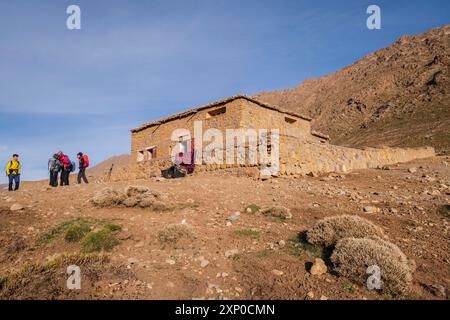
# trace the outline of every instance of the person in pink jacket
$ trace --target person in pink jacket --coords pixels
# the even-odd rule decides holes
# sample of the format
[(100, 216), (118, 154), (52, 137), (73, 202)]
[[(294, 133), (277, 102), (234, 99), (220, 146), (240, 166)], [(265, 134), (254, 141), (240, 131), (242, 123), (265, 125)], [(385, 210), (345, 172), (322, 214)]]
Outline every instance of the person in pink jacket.
[(69, 185), (69, 178), (71, 170), (70, 166), (71, 166), (70, 160), (68, 156), (64, 154), (60, 151), (59, 153), (58, 151), (58, 158), (61, 164), (61, 169), (60, 186)]

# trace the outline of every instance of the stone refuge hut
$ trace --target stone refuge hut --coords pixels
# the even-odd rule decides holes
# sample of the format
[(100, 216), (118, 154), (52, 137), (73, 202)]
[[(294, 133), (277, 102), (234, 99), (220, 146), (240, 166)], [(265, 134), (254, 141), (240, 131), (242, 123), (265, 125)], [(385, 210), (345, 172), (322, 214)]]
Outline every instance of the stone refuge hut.
[[(132, 171), (137, 179), (160, 174), (160, 170), (167, 168), (172, 165), (171, 156), (175, 150), (185, 152), (188, 145), (192, 152), (197, 153), (200, 146), (202, 149), (212, 141), (201, 141), (201, 147), (194, 137), (194, 123), (201, 120), (203, 133), (211, 128), (220, 129), (225, 140), (226, 129), (279, 129), (279, 166), (278, 175), (296, 175), (317, 174), (329, 172), (346, 172), (357, 169), (371, 168), (433, 156), (435, 151), (432, 147), (414, 148), (368, 148), (360, 149), (331, 145), (327, 136), (311, 130), (311, 118), (262, 102), (245, 95), (237, 95), (205, 105), (155, 121), (144, 124), (131, 130), (131, 141)], [(262, 163), (251, 162), (247, 157), (239, 163), (229, 164), (217, 164), (197, 163), (195, 171), (204, 171), (229, 169), (252, 176), (260, 176)], [(190, 136), (173, 137), (174, 130), (183, 128), (190, 132)], [(267, 146), (269, 155), (272, 142), (268, 141)]]

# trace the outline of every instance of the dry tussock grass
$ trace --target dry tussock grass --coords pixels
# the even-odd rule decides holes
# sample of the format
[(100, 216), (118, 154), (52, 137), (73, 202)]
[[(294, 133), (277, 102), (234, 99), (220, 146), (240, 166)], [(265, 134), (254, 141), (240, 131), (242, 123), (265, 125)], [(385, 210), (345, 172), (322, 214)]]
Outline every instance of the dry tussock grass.
[(394, 244), (376, 237), (370, 238), (347, 238), (339, 240), (336, 245), (330, 259), (334, 267), (334, 271), (340, 275), (360, 284), (365, 285), (368, 277), (367, 270), (369, 266), (375, 265), (379, 267), (381, 272), (381, 290), (384, 292), (399, 295), (407, 294), (410, 290), (412, 282), (412, 268), (403, 252)]
[(307, 232), (307, 238), (308, 242), (318, 246), (328, 247), (333, 245), (341, 239), (353, 237), (354, 238), (361, 238), (373, 236), (377, 236), (383, 239), (384, 235), (383, 230), (366, 219), (353, 215), (340, 215), (336, 216), (328, 217), (317, 222), (317, 224)]
[(196, 237), (195, 235), (191, 227), (190, 227), (185, 224), (169, 224), (163, 228), (159, 231), (158, 236), (159, 241), (163, 244), (175, 244), (179, 241), (183, 239), (190, 240)]

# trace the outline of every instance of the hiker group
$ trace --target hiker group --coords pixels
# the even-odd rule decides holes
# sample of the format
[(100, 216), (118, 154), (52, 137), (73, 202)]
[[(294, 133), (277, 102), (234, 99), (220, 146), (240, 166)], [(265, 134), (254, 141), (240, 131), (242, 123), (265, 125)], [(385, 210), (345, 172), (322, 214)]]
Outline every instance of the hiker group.
[[(71, 173), (75, 172), (77, 167), (75, 161), (71, 161), (67, 155), (60, 151), (52, 156), (48, 162), (48, 167), (50, 178), (49, 185), (53, 187), (58, 187), (58, 177), (60, 181), (59, 184), (61, 186), (69, 186), (69, 178)], [(88, 184), (88, 180), (86, 176), (86, 170), (89, 166), (89, 157), (81, 152), (77, 154), (79, 173), (78, 171), (77, 182), (79, 184), (83, 181)]]
[[(53, 155), (53, 157), (49, 159), (48, 163), (49, 179), (49, 185), (57, 188), (59, 179), (59, 186), (68, 186), (70, 174), (76, 171), (77, 166), (75, 161), (71, 161), (69, 157), (61, 151)], [(8, 178), (8, 191), (15, 191), (19, 190), (20, 184), (21, 166), (18, 154), (13, 154), (12, 159), (6, 164), (6, 174)], [(88, 180), (86, 176), (86, 170), (89, 166), (89, 157), (81, 152), (77, 154), (79, 173), (78, 171), (77, 182), (79, 185), (81, 182), (88, 183)]]

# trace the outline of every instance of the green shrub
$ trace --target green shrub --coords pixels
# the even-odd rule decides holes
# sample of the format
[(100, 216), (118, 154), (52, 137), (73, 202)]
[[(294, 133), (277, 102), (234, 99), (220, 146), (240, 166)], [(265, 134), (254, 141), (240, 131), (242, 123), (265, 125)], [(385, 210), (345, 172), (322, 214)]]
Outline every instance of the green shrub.
[(89, 227), (95, 224), (97, 220), (89, 218), (82, 218), (78, 217), (61, 223), (44, 234), (40, 237), (39, 241), (45, 243), (50, 243), (61, 234), (65, 234), (70, 228), (75, 227), (71, 232), (75, 232), (76, 226), (88, 225)]
[(111, 223), (108, 223), (104, 225), (103, 228), (105, 228), (113, 232), (120, 231), (122, 230), (122, 227), (120, 225)]
[[(40, 242), (49, 243), (61, 234), (64, 234), (64, 239), (69, 242), (78, 242), (81, 240), (82, 251), (88, 253), (105, 250), (106, 251), (110, 250), (120, 242), (115, 236), (117, 232), (121, 231), (122, 227), (120, 225), (105, 221), (88, 218), (76, 218), (63, 222), (40, 237)], [(95, 231), (90, 231), (95, 228)]]
[(282, 206), (271, 206), (260, 210), (261, 214), (262, 214), (269, 217), (284, 221), (284, 220), (293, 218), (290, 209)]
[(353, 293), (354, 289), (352, 284), (347, 284), (349, 283), (345, 284), (342, 287), (343, 290), (348, 293)]
[(255, 204), (251, 204), (247, 206), (246, 206), (243, 211), (245, 213), (255, 214), (255, 213), (259, 212), (261, 208)]
[(241, 229), (239, 230), (234, 231), (234, 232), (236, 235), (241, 236), (249, 237), (253, 239), (258, 239), (259, 237), (259, 231), (251, 229)]
[(450, 219), (450, 204), (445, 204), (447, 205), (442, 205), (438, 207), (437, 212), (442, 216), (448, 219)]
[(108, 251), (112, 250), (115, 246), (119, 244), (119, 240), (115, 236), (114, 232), (107, 228), (102, 228), (102, 229), (88, 233), (83, 239), (81, 243), (83, 252), (87, 253), (99, 251)]
[(306, 234), (303, 232), (290, 237), (286, 243), (286, 249), (288, 252), (290, 254), (298, 257), (303, 256), (307, 253), (311, 254), (316, 257), (323, 257), (324, 255), (323, 249), (308, 242), (306, 238)]
[(81, 221), (80, 221), (70, 225), (65, 232), (65, 240), (69, 242), (76, 242), (82, 239), (86, 234), (90, 232), (91, 229), (89, 224), (85, 222)]

